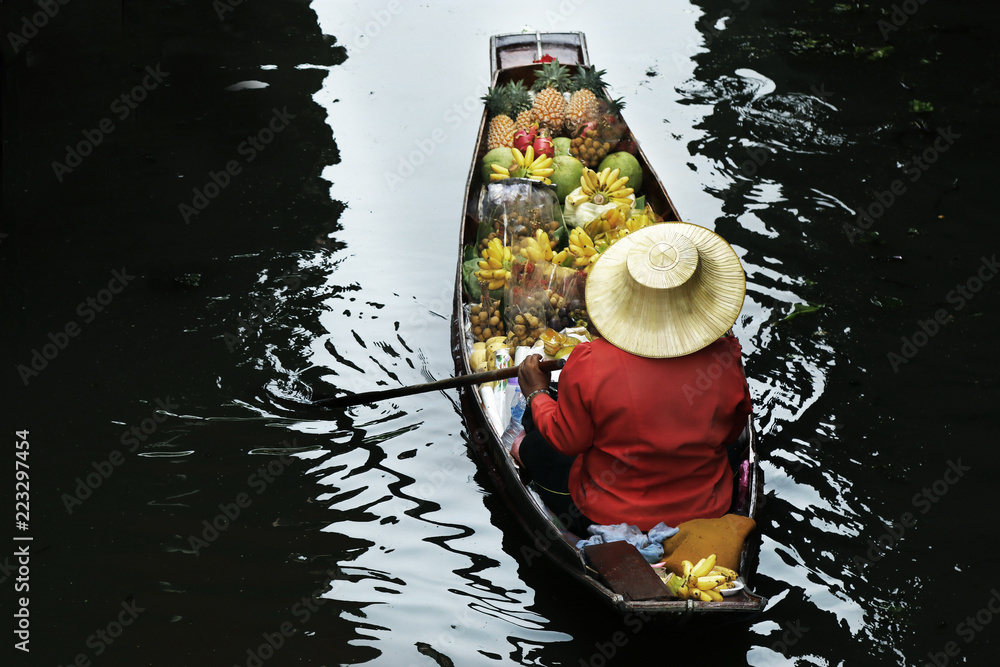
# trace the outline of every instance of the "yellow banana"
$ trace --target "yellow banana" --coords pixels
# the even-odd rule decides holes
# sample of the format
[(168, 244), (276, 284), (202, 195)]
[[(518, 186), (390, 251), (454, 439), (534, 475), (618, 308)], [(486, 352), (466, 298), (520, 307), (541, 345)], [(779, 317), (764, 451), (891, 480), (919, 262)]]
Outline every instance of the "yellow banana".
[(726, 583), (726, 578), (722, 575), (708, 575), (697, 578), (697, 587), (701, 590), (708, 590), (713, 589), (723, 583)]
[[(610, 186), (610, 184), (615, 182), (619, 177), (620, 169), (616, 168), (609, 173), (606, 179), (605, 183)], [(609, 190), (613, 188), (609, 188)]]
[(496, 181), (505, 179), (509, 177), (509, 175), (504, 175), (500, 173), (492, 173), (494, 174), (490, 174), (490, 180), (492, 181)]
[(501, 174), (505, 176), (509, 176), (509, 171), (507, 168), (493, 162), (490, 166), (493, 171), (498, 174)]
[(716, 564), (714, 570), (720, 574), (724, 575), (731, 580), (735, 580), (739, 575), (736, 571), (720, 565)]
[(605, 187), (608, 177), (610, 174), (610, 168), (605, 168), (599, 175), (598, 179), (598, 183), (601, 189)]
[(695, 589), (691, 591), (693, 593), (692, 597), (695, 597), (703, 602), (708, 602), (712, 601), (712, 599), (707, 592), (697, 589)]
[(495, 269), (500, 269), (503, 265), (501, 261), (492, 255), (488, 260), (489, 267)]
[(511, 147), (512, 154), (518, 165), (523, 166), (525, 160), (525, 156), (520, 150), (515, 147)]
[(613, 194), (617, 190), (624, 187), (629, 180), (629, 176), (619, 178), (612, 183), (608, 188), (609, 193)]
[(698, 564), (692, 568), (692, 574), (698, 577), (702, 577), (708, 575), (708, 574), (716, 564), (716, 554), (713, 553), (707, 557), (700, 560)]
[[(719, 602), (723, 601), (723, 596), (715, 590), (710, 589), (705, 591), (700, 591), (703, 601), (712, 601)], [(706, 595), (710, 600), (704, 600)]]
[(682, 562), (682, 576), (685, 578), (689, 577), (692, 573), (693, 565), (691, 562), (692, 561), (684, 560)]

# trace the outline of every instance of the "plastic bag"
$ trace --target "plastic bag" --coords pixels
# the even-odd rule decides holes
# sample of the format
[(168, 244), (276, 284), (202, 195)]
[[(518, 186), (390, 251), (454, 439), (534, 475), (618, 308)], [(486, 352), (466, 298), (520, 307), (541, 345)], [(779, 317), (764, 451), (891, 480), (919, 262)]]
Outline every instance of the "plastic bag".
[(594, 330), (586, 310), (585, 292), (586, 274), (579, 270), (558, 266), (549, 273), (546, 283), (545, 296), (547, 308), (546, 313), (546, 326), (558, 332), (575, 327), (583, 327), (594, 333)]
[(481, 252), (492, 238), (499, 238), (504, 246), (512, 246), (519, 240), (533, 235), (540, 229), (557, 242), (566, 238), (566, 230), (559, 201), (556, 196), (556, 187), (529, 179), (509, 178), (492, 182), (486, 188), (486, 195), (481, 201), (480, 220), (484, 221), (480, 226), (477, 241), (477, 252)]

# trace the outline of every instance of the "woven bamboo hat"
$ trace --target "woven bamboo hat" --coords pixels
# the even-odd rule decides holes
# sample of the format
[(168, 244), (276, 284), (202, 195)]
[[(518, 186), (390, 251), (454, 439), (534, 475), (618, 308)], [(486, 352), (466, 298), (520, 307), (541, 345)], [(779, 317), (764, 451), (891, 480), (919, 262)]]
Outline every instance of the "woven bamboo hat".
[(593, 267), (586, 283), (586, 303), (589, 316), (600, 335), (618, 348), (639, 356), (655, 358), (678, 357), (702, 349), (726, 333), (736, 321), (745, 298), (746, 280), (740, 261), (732, 247), (714, 232), (692, 223), (667, 222), (652, 225), (627, 235), (605, 251)]

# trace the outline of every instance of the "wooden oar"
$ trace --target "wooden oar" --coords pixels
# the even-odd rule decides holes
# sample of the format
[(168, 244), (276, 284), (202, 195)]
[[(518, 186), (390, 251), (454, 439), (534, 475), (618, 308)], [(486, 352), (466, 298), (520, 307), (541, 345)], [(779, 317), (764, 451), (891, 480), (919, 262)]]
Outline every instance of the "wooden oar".
[[(449, 378), (428, 383), (377, 391), (366, 392), (337, 397), (324, 398), (313, 401), (309, 405), (333, 408), (367, 404), (398, 397), (496, 381), (516, 377), (518, 372), (518, 366)], [(538, 365), (543, 372), (549, 372), (561, 369), (565, 363), (565, 359), (541, 361)]]

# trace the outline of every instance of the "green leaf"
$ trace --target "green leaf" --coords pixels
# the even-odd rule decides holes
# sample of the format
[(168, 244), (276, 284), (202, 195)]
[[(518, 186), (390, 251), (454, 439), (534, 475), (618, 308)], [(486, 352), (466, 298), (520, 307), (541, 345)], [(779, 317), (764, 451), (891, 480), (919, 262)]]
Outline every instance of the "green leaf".
[(823, 304), (799, 303), (793, 304), (793, 305), (792, 311), (783, 318), (782, 321), (788, 321), (799, 315), (811, 313), (823, 308)]

